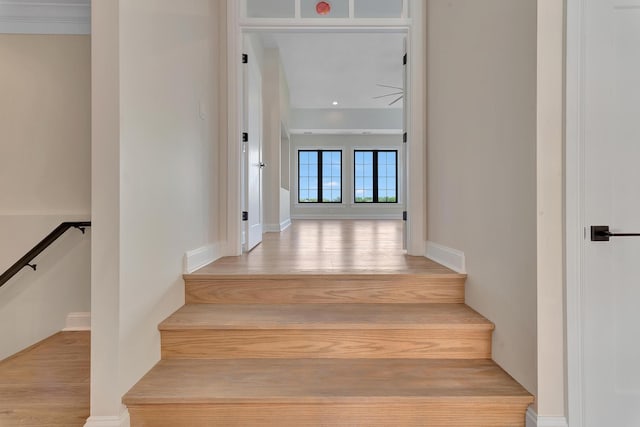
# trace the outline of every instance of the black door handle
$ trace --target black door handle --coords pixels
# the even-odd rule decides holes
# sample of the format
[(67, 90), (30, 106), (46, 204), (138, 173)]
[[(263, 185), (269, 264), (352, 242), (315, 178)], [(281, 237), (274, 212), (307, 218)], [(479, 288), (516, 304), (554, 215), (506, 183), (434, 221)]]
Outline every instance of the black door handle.
[(640, 237), (640, 233), (614, 233), (610, 232), (610, 226), (591, 226), (591, 241), (610, 241), (610, 237)]

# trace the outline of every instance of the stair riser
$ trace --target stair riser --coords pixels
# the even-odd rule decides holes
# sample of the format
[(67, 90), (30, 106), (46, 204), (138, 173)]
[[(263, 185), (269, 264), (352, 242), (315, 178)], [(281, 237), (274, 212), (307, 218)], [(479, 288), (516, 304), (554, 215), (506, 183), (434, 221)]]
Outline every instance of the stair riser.
[(460, 277), (427, 279), (423, 276), (387, 276), (367, 277), (327, 275), (328, 276), (267, 276), (208, 279), (186, 278), (186, 304), (257, 304), (322, 303), (464, 303), (464, 278)]
[(451, 359), (491, 359), (491, 330), (439, 330), (200, 330), (162, 331), (162, 359), (224, 359), (247, 358), (406, 358)]
[(387, 427), (391, 426), (414, 427), (479, 427), (524, 427), (527, 403), (517, 402), (474, 402), (469, 399), (465, 402), (448, 402), (446, 398), (438, 401), (391, 404), (380, 403), (372, 404), (250, 404), (167, 405), (129, 406), (132, 427), (174, 427), (178, 426), (201, 427), (219, 426), (230, 427)]

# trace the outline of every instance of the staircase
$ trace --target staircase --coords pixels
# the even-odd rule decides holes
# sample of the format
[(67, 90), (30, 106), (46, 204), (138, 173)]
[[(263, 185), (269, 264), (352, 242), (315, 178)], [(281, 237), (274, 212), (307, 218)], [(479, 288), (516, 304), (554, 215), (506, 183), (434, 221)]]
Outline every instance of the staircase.
[(533, 397), (491, 360), (491, 336), (494, 325), (464, 304), (464, 274), (407, 274), (203, 274), (186, 276), (186, 304), (161, 324), (162, 360), (122, 399), (130, 411), (132, 427), (276, 426), (281, 427), (325, 426), (329, 427), (450, 426), (524, 426), (526, 409)]

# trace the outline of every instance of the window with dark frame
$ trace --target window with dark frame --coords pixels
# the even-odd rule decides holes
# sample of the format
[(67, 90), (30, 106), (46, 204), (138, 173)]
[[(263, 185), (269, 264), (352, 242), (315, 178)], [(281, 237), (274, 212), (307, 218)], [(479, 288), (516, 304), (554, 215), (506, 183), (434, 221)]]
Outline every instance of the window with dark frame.
[(397, 150), (354, 150), (354, 203), (398, 203), (398, 154)]
[(342, 203), (342, 150), (300, 150), (298, 153), (298, 203)]

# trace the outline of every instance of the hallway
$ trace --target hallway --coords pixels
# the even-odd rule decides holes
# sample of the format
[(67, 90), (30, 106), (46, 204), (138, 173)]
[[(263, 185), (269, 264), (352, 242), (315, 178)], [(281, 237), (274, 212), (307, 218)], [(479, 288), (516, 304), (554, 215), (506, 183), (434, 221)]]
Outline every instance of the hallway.
[(403, 222), (399, 220), (296, 220), (291, 227), (281, 233), (264, 233), (263, 242), (251, 252), (240, 257), (225, 257), (197, 271), (193, 275), (248, 274), (288, 274), (297, 273), (320, 274), (408, 273), (433, 274), (453, 274), (451, 270), (423, 257), (407, 256), (402, 249)]

